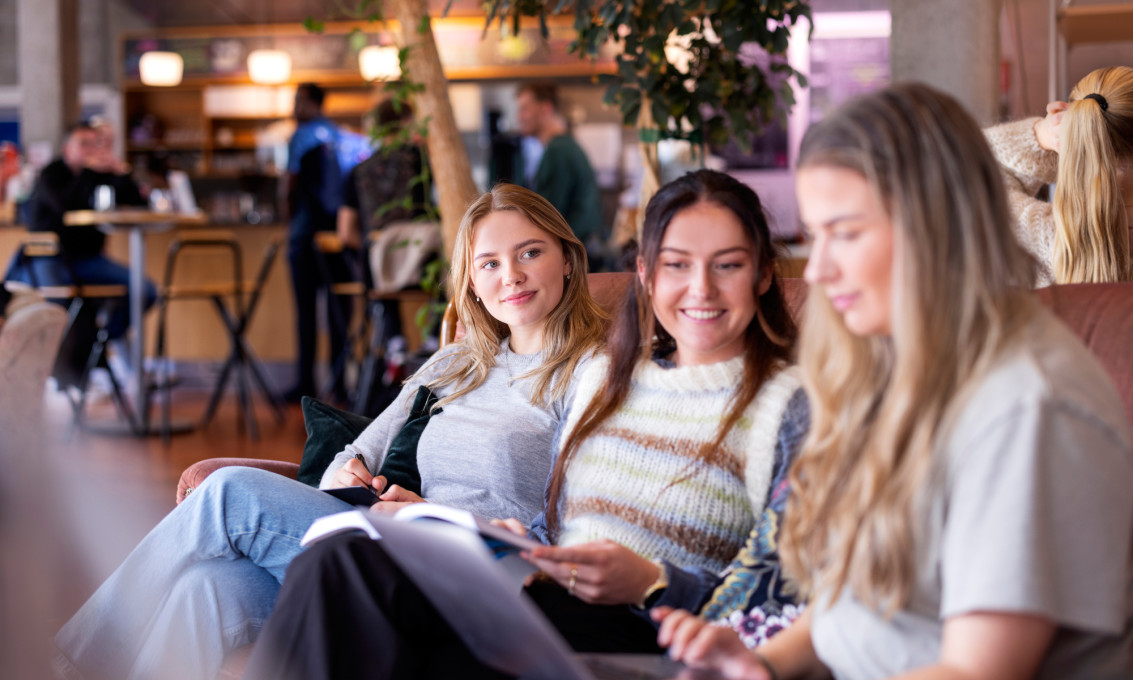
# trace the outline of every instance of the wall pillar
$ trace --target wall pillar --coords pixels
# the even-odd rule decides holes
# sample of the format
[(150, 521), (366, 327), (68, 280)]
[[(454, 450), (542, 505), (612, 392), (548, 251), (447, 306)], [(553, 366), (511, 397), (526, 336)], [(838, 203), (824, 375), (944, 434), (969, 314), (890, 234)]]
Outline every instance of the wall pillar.
[(890, 0), (892, 23), (890, 43), (891, 78), (893, 82), (915, 80), (929, 84), (956, 97), (983, 126), (996, 122), (999, 103), (998, 87), (1000, 52), (999, 39), (1000, 35), (999, 22), (1002, 0)]
[(25, 149), (30, 144), (46, 142), (58, 150), (67, 126), (77, 120), (80, 114), (79, 99), (80, 72), (79, 67), (78, 0), (17, 0), (17, 44), (18, 68), (21, 98), (20, 128), (21, 144)]

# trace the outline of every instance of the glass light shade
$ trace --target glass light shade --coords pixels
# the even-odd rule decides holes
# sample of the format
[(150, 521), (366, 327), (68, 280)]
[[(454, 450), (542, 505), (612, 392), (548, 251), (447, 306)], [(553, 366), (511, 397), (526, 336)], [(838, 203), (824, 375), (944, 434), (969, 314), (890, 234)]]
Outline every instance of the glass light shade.
[(263, 84), (280, 84), (285, 83), (289, 80), (291, 72), (291, 57), (286, 51), (275, 49), (258, 49), (249, 53), (247, 61), (248, 71), (251, 80), (256, 83)]
[(359, 51), (359, 68), (364, 79), (368, 81), (380, 80), (386, 81), (399, 79), (401, 75), (398, 50), (397, 46), (384, 46), (370, 45)]
[(161, 86), (166, 87), (179, 85), (182, 79), (183, 71), (183, 59), (179, 53), (166, 51), (149, 51), (142, 54), (139, 61), (139, 73), (142, 83), (148, 86)]

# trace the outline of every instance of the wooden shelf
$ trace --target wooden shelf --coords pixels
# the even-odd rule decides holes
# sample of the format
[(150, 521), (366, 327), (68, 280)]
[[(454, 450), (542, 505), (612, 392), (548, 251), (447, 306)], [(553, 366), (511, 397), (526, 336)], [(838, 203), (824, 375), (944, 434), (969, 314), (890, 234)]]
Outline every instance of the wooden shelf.
[(1125, 41), (1133, 40), (1133, 2), (1120, 2), (1120, 3), (1089, 5), (1074, 5), (1058, 10), (1059, 31), (1068, 45), (1076, 44)]
[(1049, 13), (1051, 17), (1049, 54), (1048, 97), (1051, 101), (1066, 98), (1070, 87), (1068, 80), (1068, 57), (1070, 48), (1076, 45), (1124, 41), (1133, 41), (1133, 2), (1122, 2), (1087, 4), (1076, 4), (1064, 7), (1060, 6), (1060, 0), (1049, 0)]

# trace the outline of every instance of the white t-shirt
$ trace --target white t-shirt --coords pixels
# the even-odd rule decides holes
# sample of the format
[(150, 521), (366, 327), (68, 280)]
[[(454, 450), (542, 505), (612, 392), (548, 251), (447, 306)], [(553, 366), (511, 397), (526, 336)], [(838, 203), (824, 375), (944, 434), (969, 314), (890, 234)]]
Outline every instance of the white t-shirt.
[(1098, 680), (1133, 677), (1133, 455), (1130, 432), (1119, 397), (1105, 371), (1071, 331), (1044, 309), (1025, 331), (1025, 335), (973, 389), (940, 453), (937, 469), (917, 507), (916, 560), (918, 580), (909, 603), (889, 620), (861, 603), (846, 590), (835, 603), (819, 596), (813, 609), (812, 638), (817, 654), (839, 680), (888, 677), (938, 662), (945, 618), (975, 612), (1025, 613), (1048, 617), (1058, 629), (1036, 678)]

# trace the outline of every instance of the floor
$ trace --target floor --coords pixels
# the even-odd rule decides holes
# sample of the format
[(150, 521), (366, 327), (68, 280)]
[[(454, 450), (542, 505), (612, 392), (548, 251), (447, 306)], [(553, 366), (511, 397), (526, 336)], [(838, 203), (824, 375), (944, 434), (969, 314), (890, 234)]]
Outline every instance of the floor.
[[(67, 397), (48, 388), (45, 405), (50, 459), (67, 469), (64, 486), (70, 487), (63, 507), (74, 538), (78, 563), (71, 566), (71, 576), (60, 593), (65, 610), (73, 611), (159, 521), (174, 507), (177, 482), (183, 469), (198, 461), (214, 457), (242, 457), (299, 461), (306, 436), (299, 406), (289, 406), (283, 423), (277, 423), (273, 412), (264, 401), (257, 400), (256, 411), (260, 434), (258, 441), (251, 441), (241, 426), (234, 396), (226, 396), (210, 426), (174, 436), (167, 447), (158, 436), (145, 438), (99, 433), (118, 419), (110, 397), (98, 398), (88, 406), (88, 426), (75, 432)], [(173, 393), (173, 420), (199, 421), (207, 402), (207, 392), (181, 389)]]

